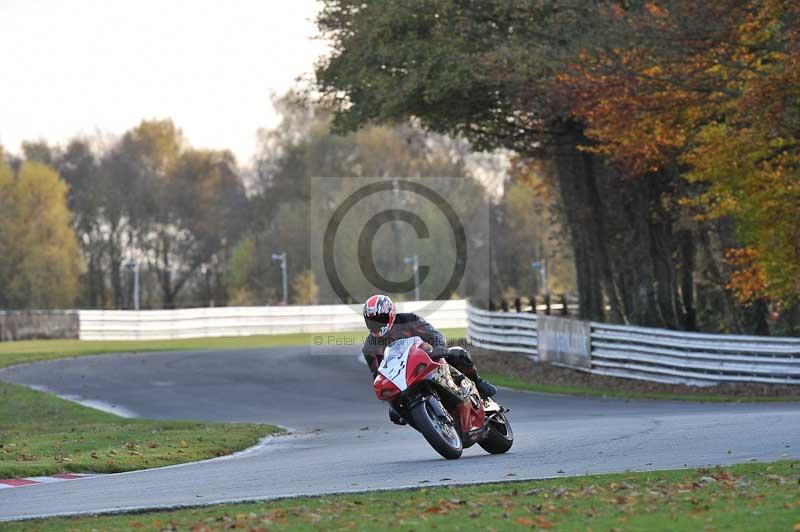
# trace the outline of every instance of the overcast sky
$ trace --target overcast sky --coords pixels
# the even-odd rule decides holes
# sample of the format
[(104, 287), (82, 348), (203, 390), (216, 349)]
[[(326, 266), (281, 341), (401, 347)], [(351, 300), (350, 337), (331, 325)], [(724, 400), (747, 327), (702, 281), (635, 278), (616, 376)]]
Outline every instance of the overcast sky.
[(271, 104), (271, 93), (284, 93), (298, 76), (311, 74), (315, 59), (326, 51), (323, 43), (312, 39), (316, 33), (313, 18), (318, 8), (314, 0), (0, 0), (0, 68), (0, 143), (9, 151), (18, 153), (22, 140), (42, 138), (50, 142), (62, 143), (76, 134), (112, 133), (119, 134), (136, 125), (143, 118), (172, 118), (194, 147), (232, 149), (241, 163), (247, 164), (255, 152), (257, 128), (274, 126), (278, 121)]

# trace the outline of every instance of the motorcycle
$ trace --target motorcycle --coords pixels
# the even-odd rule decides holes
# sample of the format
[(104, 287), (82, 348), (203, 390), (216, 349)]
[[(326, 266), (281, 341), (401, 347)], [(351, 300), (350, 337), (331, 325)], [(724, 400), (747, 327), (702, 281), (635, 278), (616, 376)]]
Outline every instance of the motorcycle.
[(481, 398), (473, 381), (447, 363), (445, 359), (432, 359), (429, 354), (430, 347), (419, 336), (395, 340), (386, 348), (374, 382), (374, 390), (379, 400), (386, 401), (412, 427), (421, 433), (430, 445), (446, 459), (458, 459), (464, 449), (476, 443), (489, 453), (498, 454), (507, 452), (513, 445), (513, 433), (506, 414), (508, 410), (490, 398)]

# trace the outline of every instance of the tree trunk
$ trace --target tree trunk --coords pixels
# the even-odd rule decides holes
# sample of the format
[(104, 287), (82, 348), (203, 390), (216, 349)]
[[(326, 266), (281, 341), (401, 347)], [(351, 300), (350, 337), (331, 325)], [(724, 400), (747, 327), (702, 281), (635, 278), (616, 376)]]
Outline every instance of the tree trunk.
[(579, 146), (585, 142), (580, 126), (572, 122), (562, 123), (563, 133), (559, 138), (559, 145), (553, 148), (551, 153), (566, 221), (569, 228), (573, 250), (579, 303), (579, 318), (602, 321), (604, 317), (603, 284), (608, 282), (610, 269), (606, 244), (603, 240), (604, 225), (601, 219), (599, 231), (597, 218), (602, 218), (602, 209), (597, 203), (599, 196), (597, 190), (591, 157), (579, 150)]
[(681, 282), (680, 286), (681, 306), (681, 324), (683, 329), (689, 331), (697, 331), (697, 319), (694, 299), (694, 289), (695, 253), (694, 236), (689, 230), (684, 230), (679, 233), (681, 266), (680, 271)]

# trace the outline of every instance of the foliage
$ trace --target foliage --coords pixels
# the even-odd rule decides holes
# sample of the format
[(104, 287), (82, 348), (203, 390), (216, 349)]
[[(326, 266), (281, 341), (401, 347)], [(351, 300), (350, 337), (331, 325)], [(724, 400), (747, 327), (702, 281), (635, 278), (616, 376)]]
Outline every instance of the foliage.
[[(332, 54), (318, 65), (316, 76), (323, 100), (335, 104), (335, 128), (342, 130), (412, 118), (431, 130), (462, 134), (477, 146), (514, 149), (521, 161), (537, 159), (557, 200), (571, 245), (582, 317), (688, 329), (702, 328), (735, 331), (765, 330), (765, 314), (732, 293), (770, 297), (789, 308), (798, 295), (797, 158), (798, 6), (789, 0), (697, 2), (584, 2), (518, 1), (463, 4), (446, 0), (414, 2), (414, 7), (383, 1), (364, 4), (347, 0), (326, 0), (317, 24), (332, 43)], [(744, 247), (753, 251), (750, 271), (734, 271), (723, 250)], [(741, 291), (743, 283), (764, 276), (764, 285)], [(730, 219), (736, 224), (736, 234), (727, 231)]]
[(0, 306), (15, 308), (46, 308), (71, 307), (77, 293), (80, 268), (78, 247), (75, 234), (70, 225), (72, 215), (67, 206), (67, 187), (57, 173), (40, 163), (23, 162), (16, 173), (5, 163), (0, 160)]
[[(319, 288), (319, 301), (331, 303), (339, 300), (328, 282), (321, 255), (321, 240), (334, 208), (359, 187), (380, 179), (399, 178), (411, 179), (435, 190), (449, 202), (466, 226), (470, 244), (488, 240), (488, 217), (480, 215), (487, 212), (488, 200), (485, 188), (470, 176), (466, 168), (469, 149), (465, 142), (427, 133), (411, 125), (375, 126), (339, 136), (330, 130), (330, 115), (321, 108), (288, 97), (278, 102), (284, 118), (277, 129), (262, 135), (255, 195), (252, 200), (255, 223), (242, 245), (240, 265), (252, 270), (242, 294), (264, 300), (275, 299), (280, 295), (280, 271), (271, 258), (272, 252), (287, 251), (290, 280), (303, 271), (312, 271)], [(401, 193), (389, 199), (380, 194), (366, 199), (343, 221), (334, 250), (338, 270), (356, 299), (365, 297), (376, 290), (364, 277), (358, 259), (357, 238), (370, 214), (392, 208), (412, 209), (425, 220), (432, 234), (427, 240), (419, 239), (399, 222), (388, 223), (373, 245), (376, 268), (388, 279), (405, 279), (410, 277), (409, 266), (402, 261), (404, 257), (417, 253), (421, 264), (431, 265), (429, 286), (443, 287), (454, 266), (453, 246), (446, 245), (453, 237), (437, 206), (423, 202), (413, 194)], [(488, 260), (480, 260), (481, 252), (476, 250), (461, 292), (472, 293), (489, 288)], [(438, 295), (423, 284), (422, 298)], [(397, 296), (411, 297), (410, 293)]]
[(319, 303), (319, 287), (316, 282), (314, 272), (310, 270), (305, 270), (295, 275), (290, 284), (290, 291), (292, 298), (292, 303), (300, 305), (315, 305)]
[(194, 304), (224, 304), (228, 296), (224, 279), (232, 247), (241, 234), (247, 213), (247, 201), (243, 183), (232, 155), (226, 151), (196, 150), (189, 147), (180, 130), (169, 120), (146, 120), (106, 147), (86, 139), (74, 139), (63, 149), (40, 142), (24, 144), (23, 150), (27, 159), (49, 164), (56, 168), (69, 186), (67, 200), (74, 213), (73, 226), (81, 246), (85, 267), (82, 278), (81, 306), (122, 308), (131, 306), (131, 272), (122, 265), (132, 259), (139, 263), (143, 306), (175, 307), (188, 284), (195, 292)]
[(238, 241), (233, 250), (228, 273), (228, 287), (231, 294), (230, 303), (235, 306), (244, 305), (254, 305), (258, 303), (257, 299), (247, 286), (258, 283), (255, 255), (256, 249), (256, 243), (254, 238), (247, 236)]
[[(374, 2), (362, 7), (350, 1), (328, 0), (318, 19), (318, 25), (334, 45), (329, 60), (320, 63), (316, 75), (324, 99), (336, 104), (335, 126), (347, 130), (377, 121), (388, 122), (411, 118), (436, 131), (462, 134), (479, 149), (501, 147), (514, 150), (522, 161), (521, 170), (535, 162), (544, 169), (545, 181), (560, 203), (559, 211), (570, 244), (581, 313), (583, 318), (604, 319), (607, 299), (613, 318), (621, 321), (673, 327), (695, 328), (691, 298), (681, 296), (673, 259), (681, 244), (670, 215), (652, 207), (669, 182), (660, 183), (655, 189), (625, 189), (620, 176), (596, 156), (581, 150), (586, 141), (582, 122), (572, 115), (557, 78), (583, 47), (605, 46), (608, 25), (596, 3), (521, 0), (462, 4), (445, 0), (416, 3), (413, 9), (390, 2)], [(633, 254), (634, 262), (620, 257)]]
[(631, 10), (608, 9), (606, 15), (626, 38), (621, 47), (582, 51), (570, 73), (562, 77), (575, 101), (573, 110), (588, 122), (587, 135), (598, 142), (591, 149), (605, 154), (624, 167), (630, 175), (641, 176), (680, 164), (689, 187), (683, 204), (692, 207), (698, 220), (730, 217), (736, 222), (738, 242), (744, 249), (729, 252), (737, 269), (729, 284), (742, 302), (765, 297), (777, 302), (795, 303), (800, 293), (800, 234), (797, 222), (800, 205), (800, 142), (798, 138), (800, 95), (800, 8), (795, 1), (725, 1), (702, 4), (686, 0), (677, 2), (651, 2)]

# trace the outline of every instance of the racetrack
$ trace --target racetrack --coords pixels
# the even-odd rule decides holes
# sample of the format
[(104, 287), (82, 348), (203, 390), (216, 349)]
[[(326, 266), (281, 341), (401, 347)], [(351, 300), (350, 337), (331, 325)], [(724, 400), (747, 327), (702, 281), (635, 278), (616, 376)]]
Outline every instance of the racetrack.
[(0, 490), (0, 520), (50, 515), (192, 505), (226, 501), (428, 485), (535, 478), (630, 470), (659, 469), (800, 457), (800, 404), (701, 404), (550, 396), (502, 390), (496, 399), (510, 408), (516, 443), (507, 455), (488, 456), (478, 445), (466, 450), (459, 461), (442, 460), (414, 430), (389, 424), (385, 407), (372, 395), (370, 374), (356, 358), (357, 347), (285, 347), (254, 350), (180, 352), (82, 357), (12, 367), (0, 371), (0, 379), (112, 405), (142, 417), (267, 422), (293, 429), (292, 435), (273, 438), (259, 448), (230, 457), (157, 469)]

